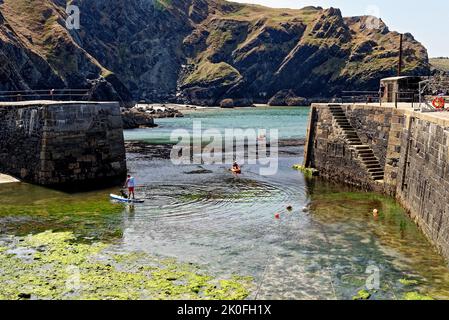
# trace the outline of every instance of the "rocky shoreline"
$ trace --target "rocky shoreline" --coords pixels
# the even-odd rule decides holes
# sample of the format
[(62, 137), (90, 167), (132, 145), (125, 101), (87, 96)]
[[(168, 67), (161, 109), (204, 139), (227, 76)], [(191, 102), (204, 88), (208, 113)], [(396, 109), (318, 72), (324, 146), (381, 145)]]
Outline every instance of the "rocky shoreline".
[(187, 110), (189, 108), (176, 105), (167, 105), (163, 104), (159, 105), (153, 104), (138, 104), (131, 108), (122, 108), (123, 129), (150, 128), (157, 127), (153, 119), (165, 118), (169, 118), (184, 117), (183, 113), (179, 110), (183, 109)]

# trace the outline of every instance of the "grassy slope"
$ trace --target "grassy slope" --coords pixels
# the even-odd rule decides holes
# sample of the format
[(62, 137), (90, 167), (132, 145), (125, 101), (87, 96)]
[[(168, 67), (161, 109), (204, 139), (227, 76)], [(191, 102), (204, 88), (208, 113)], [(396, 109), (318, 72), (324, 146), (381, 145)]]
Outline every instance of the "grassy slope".
[[(227, 3), (226, 10), (221, 9), (219, 0), (216, 9), (202, 25), (209, 27), (218, 21), (233, 21), (237, 23), (250, 25), (249, 32), (243, 41), (238, 40), (238, 34), (234, 34), (228, 30), (220, 30), (222, 36), (217, 36), (215, 31), (212, 31), (207, 40), (207, 49), (198, 56), (195, 63), (197, 67), (194, 77), (190, 77), (183, 83), (187, 84), (192, 80), (207, 80), (208, 74), (201, 74), (201, 70), (209, 70), (210, 66), (206, 67), (202, 66), (217, 52), (221, 50), (230, 43), (237, 43), (236, 47), (231, 50), (234, 54), (236, 49), (242, 49), (263, 33), (268, 28), (280, 29), (287, 23), (301, 23), (308, 27), (300, 40), (301, 45), (310, 45), (318, 47), (330, 47), (336, 44), (340, 46), (342, 50), (350, 51), (366, 41), (374, 41), (378, 46), (362, 61), (350, 62), (340, 59), (335, 59), (314, 70), (314, 74), (330, 74), (333, 78), (340, 77), (353, 77), (359, 75), (368, 77), (381, 71), (386, 73), (396, 68), (397, 60), (399, 36), (398, 32), (390, 32), (386, 34), (382, 34), (376, 30), (368, 30), (363, 27), (368, 17), (361, 17), (360, 22), (353, 22), (351, 18), (345, 19), (345, 23), (351, 33), (352, 40), (345, 43), (333, 38), (317, 38), (312, 30), (316, 23), (321, 21), (321, 16), (324, 11), (314, 7), (309, 7), (302, 9), (280, 9), (270, 8), (258, 5), (245, 5), (233, 3)], [(424, 52), (420, 52), (417, 48), (418, 42), (404, 41), (404, 49), (415, 53), (415, 57), (411, 56), (405, 60), (404, 72), (413, 70), (428, 58)], [(278, 50), (284, 52), (287, 56), (292, 48), (288, 49), (288, 46), (276, 44), (268, 48), (264, 44), (252, 51)], [(333, 22), (334, 16), (328, 21)], [(226, 71), (223, 76), (229, 76)], [(217, 65), (215, 69), (222, 69)], [(231, 67), (226, 69), (230, 71)]]
[[(207, 44), (207, 49), (199, 54), (194, 62), (197, 66), (193, 74), (192, 74), (184, 80), (184, 84), (193, 85), (200, 82), (208, 83), (221, 79), (219, 78), (234, 79), (241, 77), (239, 71), (234, 67), (224, 62), (216, 63), (211, 63), (209, 58), (231, 43), (236, 42), (237, 44), (235, 49), (240, 49), (248, 45), (251, 41), (259, 36), (265, 31), (264, 27), (275, 28), (281, 28), (281, 24), (289, 22), (308, 24), (315, 20), (317, 16), (321, 11), (312, 7), (301, 9), (284, 9), (270, 8), (258, 5), (250, 5), (225, 2), (226, 1), (216, 1), (213, 12), (206, 21), (202, 23), (210, 32), (206, 42)], [(210, 29), (218, 21), (224, 21), (235, 22), (236, 25), (247, 24), (252, 25), (251, 32), (245, 35), (243, 41), (239, 41), (242, 35), (237, 30), (232, 30)], [(274, 49), (278, 50), (282, 48), (268, 48), (265, 47), (257, 49), (265, 50)], [(263, 21), (263, 27), (253, 27), (261, 21)], [(222, 9), (225, 4), (226, 10)]]
[(430, 61), (430, 63), (435, 69), (447, 72), (449, 72), (449, 58), (431, 58)]
[(51, 2), (47, 0), (4, 0), (4, 4), (0, 7), (5, 18), (14, 30), (23, 44), (35, 53), (41, 56), (47, 60), (54, 70), (64, 78), (68, 75), (75, 73), (79, 71), (79, 64), (82, 60), (86, 60), (90, 63), (102, 73), (108, 73), (108, 70), (102, 67), (98, 61), (86, 52), (75, 43), (63, 24), (65, 23), (65, 14), (62, 9)]

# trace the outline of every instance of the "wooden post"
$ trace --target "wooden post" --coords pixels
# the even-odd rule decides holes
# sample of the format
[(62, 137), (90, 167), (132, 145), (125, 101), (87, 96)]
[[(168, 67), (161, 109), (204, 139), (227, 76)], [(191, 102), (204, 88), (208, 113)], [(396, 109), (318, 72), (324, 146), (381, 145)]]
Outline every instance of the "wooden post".
[(403, 34), (400, 34), (400, 38), (399, 53), (398, 71), (398, 76), (401, 76), (402, 74), (402, 69), (403, 51)]

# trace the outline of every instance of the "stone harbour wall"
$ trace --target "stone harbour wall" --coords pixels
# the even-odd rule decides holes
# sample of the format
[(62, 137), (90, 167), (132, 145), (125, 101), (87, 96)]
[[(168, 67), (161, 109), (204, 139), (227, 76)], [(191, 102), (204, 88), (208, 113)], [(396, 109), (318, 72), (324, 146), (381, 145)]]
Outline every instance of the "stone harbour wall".
[(409, 123), (409, 127), (405, 129), (402, 139), (403, 149), (399, 166), (397, 192), (397, 198), (405, 208), (409, 211), (411, 216), (420, 227), (428, 238), (433, 242), (444, 256), (449, 259), (449, 140), (449, 121), (437, 123), (422, 116), (412, 116)]
[(416, 112), (410, 109), (399, 109), (366, 105), (341, 105), (351, 125), (364, 144), (368, 144), (384, 167), (384, 180), (380, 182), (373, 181), (364, 173), (365, 169), (354, 156), (350, 147), (332, 116), (328, 105), (316, 104), (312, 108), (305, 153), (305, 166), (317, 168), (323, 177), (341, 183), (348, 183), (369, 190), (381, 191), (395, 197), (409, 213), (423, 232), (445, 258), (449, 260), (449, 143), (449, 117), (445, 117), (446, 114)]
[(356, 158), (354, 151), (350, 149), (341, 132), (338, 128), (328, 108), (324, 108), (313, 106), (311, 116), (312, 118), (309, 129), (309, 134), (306, 151), (309, 154), (305, 156), (306, 161), (305, 166), (316, 168), (320, 171), (320, 176), (332, 181), (340, 182), (356, 186), (366, 190), (372, 190), (376, 188), (371, 182), (369, 176)]
[(0, 104), (0, 120), (2, 124), (0, 128), (0, 172), (11, 175), (24, 181), (49, 186), (80, 186), (84, 184), (100, 185), (107, 184), (123, 179), (126, 174), (126, 161), (122, 123), (119, 105), (115, 103), (63, 102), (26, 102), (26, 103)]

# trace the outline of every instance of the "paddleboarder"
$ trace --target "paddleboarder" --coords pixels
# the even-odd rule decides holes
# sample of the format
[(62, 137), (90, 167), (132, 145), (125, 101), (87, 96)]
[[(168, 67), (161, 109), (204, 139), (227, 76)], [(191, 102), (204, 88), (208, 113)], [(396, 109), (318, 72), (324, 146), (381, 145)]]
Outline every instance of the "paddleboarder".
[(128, 200), (129, 198), (130, 200), (132, 195), (132, 199), (135, 199), (135, 186), (136, 186), (135, 182), (135, 178), (132, 176), (128, 174), (127, 176), (127, 180), (126, 180), (124, 188), (128, 188)]

